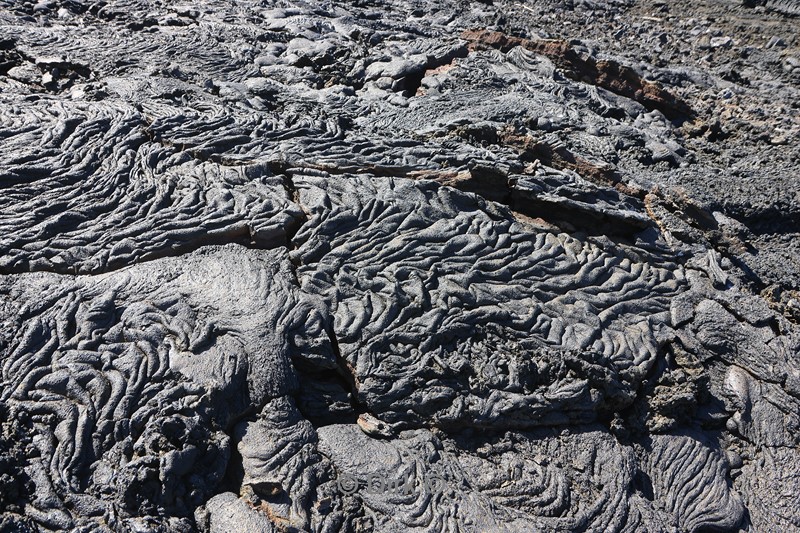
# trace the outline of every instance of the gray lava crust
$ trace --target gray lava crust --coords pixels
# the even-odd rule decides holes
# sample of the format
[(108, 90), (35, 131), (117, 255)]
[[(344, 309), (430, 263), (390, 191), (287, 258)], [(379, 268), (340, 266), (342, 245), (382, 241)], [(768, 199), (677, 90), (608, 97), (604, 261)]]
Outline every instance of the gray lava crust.
[(618, 532), (800, 532), (800, 18), (799, 1), (615, 0), (460, 1), (374, 0), (294, 1), (0, 0), (0, 531), (19, 532)]

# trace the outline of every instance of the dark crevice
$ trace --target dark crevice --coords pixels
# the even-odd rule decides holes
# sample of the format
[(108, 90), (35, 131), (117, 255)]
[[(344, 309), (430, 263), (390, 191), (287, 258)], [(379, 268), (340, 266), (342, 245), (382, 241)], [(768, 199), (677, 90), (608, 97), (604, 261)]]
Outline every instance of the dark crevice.
[(21, 53), (16, 48), (16, 40), (13, 38), (0, 38), (0, 75), (7, 75), (11, 69), (21, 64), (23, 60)]
[[(230, 439), (230, 456), (224, 473), (222, 478), (209, 499), (215, 495), (221, 494), (227, 492), (231, 492), (238, 495), (240, 493), (244, 478), (243, 458), (239, 452), (237, 444), (232, 431), (227, 432)], [(241, 422), (250, 416), (241, 418), (237, 423)]]
[[(325, 326), (325, 333), (328, 339), (332, 353), (336, 361), (336, 368), (322, 367), (304, 358), (292, 357), (292, 364), (298, 375), (299, 389), (294, 398), (298, 409), (304, 418), (311, 422), (315, 428), (333, 424), (355, 424), (358, 415), (366, 411), (365, 407), (359, 403), (357, 381), (354, 370), (344, 358), (341, 353), (337, 337), (332, 324), (328, 322)], [(272, 172), (284, 176), (284, 186), (289, 196), (303, 211), (304, 215), (295, 228), (286, 234), (286, 245), (289, 250), (296, 249), (294, 237), (300, 229), (308, 220), (294, 181), (295, 167), (284, 162), (273, 162), (268, 166)], [(303, 291), (297, 272), (298, 265), (296, 260), (290, 260), (292, 279), (298, 290)]]
[(336, 368), (319, 369), (315, 368), (301, 360), (293, 360), (294, 366), (299, 375), (300, 389), (295, 398), (298, 408), (302, 415), (316, 427), (321, 427), (333, 424), (355, 424), (359, 415), (367, 412), (367, 408), (359, 401), (357, 380), (354, 370), (342, 356), (335, 333), (330, 325), (325, 329), (337, 364)]
[(358, 401), (358, 383), (355, 370), (346, 359), (342, 356), (337, 337), (333, 329), (332, 325), (329, 325), (326, 332), (330, 340), (335, 357), (337, 362), (339, 375), (344, 379), (351, 393), (351, 399), (353, 408), (358, 411), (360, 408)]
[(633, 480), (635, 490), (647, 500), (651, 502), (655, 500), (654, 492), (653, 488), (652, 481), (648, 474), (638, 469)]
[[(296, 248), (294, 241), (294, 237), (299, 231), (308, 221), (308, 217), (300, 199), (299, 193), (293, 181), (293, 173), (287, 169), (283, 173), (284, 178), (283, 183), (289, 197), (300, 209), (302, 213), (301, 218), (296, 220), (296, 224), (289, 227), (286, 232), (286, 245), (287, 249), (292, 250)], [(293, 265), (293, 273), (297, 265)], [(295, 278), (296, 280), (296, 271)]]

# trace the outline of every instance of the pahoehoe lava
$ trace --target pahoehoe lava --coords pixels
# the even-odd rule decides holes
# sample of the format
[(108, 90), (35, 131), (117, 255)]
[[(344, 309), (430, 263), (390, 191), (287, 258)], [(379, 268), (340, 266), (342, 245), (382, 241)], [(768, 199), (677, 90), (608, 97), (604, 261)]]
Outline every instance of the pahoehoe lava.
[(263, 532), (800, 531), (800, 18), (798, 0), (498, 0), (164, 1), (155, 0), (0, 0), (0, 532)]

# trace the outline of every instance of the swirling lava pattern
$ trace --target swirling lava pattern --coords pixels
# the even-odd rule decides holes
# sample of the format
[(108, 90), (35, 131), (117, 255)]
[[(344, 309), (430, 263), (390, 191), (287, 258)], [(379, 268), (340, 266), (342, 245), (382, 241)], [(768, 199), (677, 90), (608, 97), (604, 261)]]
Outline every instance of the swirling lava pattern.
[[(0, 2), (0, 530), (93, 532), (452, 531), (788, 531), (800, 527), (798, 439), (800, 423), (800, 333), (795, 323), (739, 282), (731, 220), (705, 211), (677, 186), (692, 171), (686, 133), (658, 109), (678, 113), (685, 102), (624, 64), (596, 58), (588, 47), (563, 41), (515, 40), (475, 28), (498, 27), (519, 3), (398, 0), (312, 3), (201, 0), (194, 5), (143, 0)], [(564, 75), (564, 65), (594, 69), (591, 76)]]
[[(170, 137), (164, 120), (148, 125), (146, 114), (99, 104), (74, 105), (46, 102), (47, 106), (24, 104), (10, 108), (12, 120), (1, 129), (5, 141), (4, 182), (18, 183), (13, 192), (1, 198), (3, 213), (0, 229), (3, 234), (1, 272), (48, 271), (67, 273), (97, 273), (214, 242), (253, 242), (268, 246), (284, 242), (303, 214), (289, 201), (282, 179), (270, 176), (261, 165), (225, 165), (208, 161), (196, 161), (209, 148), (198, 140), (184, 139), (178, 130)], [(161, 141), (152, 143), (148, 134)], [(35, 184), (26, 183), (34, 177)]]
[(309, 222), (294, 238), (301, 246), (292, 254), (299, 261), (298, 276), (304, 291), (321, 296), (331, 306), (340, 352), (354, 371), (360, 396), (370, 409), (384, 413), (389, 422), (434, 420), (443, 425), (527, 427), (554, 421), (590, 422), (597, 410), (608, 404), (620, 407), (627, 403), (655, 360), (659, 346), (658, 331), (667, 325), (669, 300), (686, 284), (680, 267), (632, 260), (632, 253), (622, 248), (605, 249), (567, 235), (527, 231), (504, 213), (474, 197), (465, 196), (434, 184), (359, 177), (334, 182), (326, 178), (294, 177), (302, 203), (309, 209)]

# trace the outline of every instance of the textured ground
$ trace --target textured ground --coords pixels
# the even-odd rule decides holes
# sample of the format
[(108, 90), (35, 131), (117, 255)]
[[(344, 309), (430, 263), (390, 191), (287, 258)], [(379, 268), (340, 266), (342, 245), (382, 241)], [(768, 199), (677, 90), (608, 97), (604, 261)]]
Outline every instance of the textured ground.
[(452, 1), (356, 0), (348, 2), (79, 0), (0, 1), (0, 531), (269, 532), (800, 531), (800, 17), (799, 1), (626, 0)]

